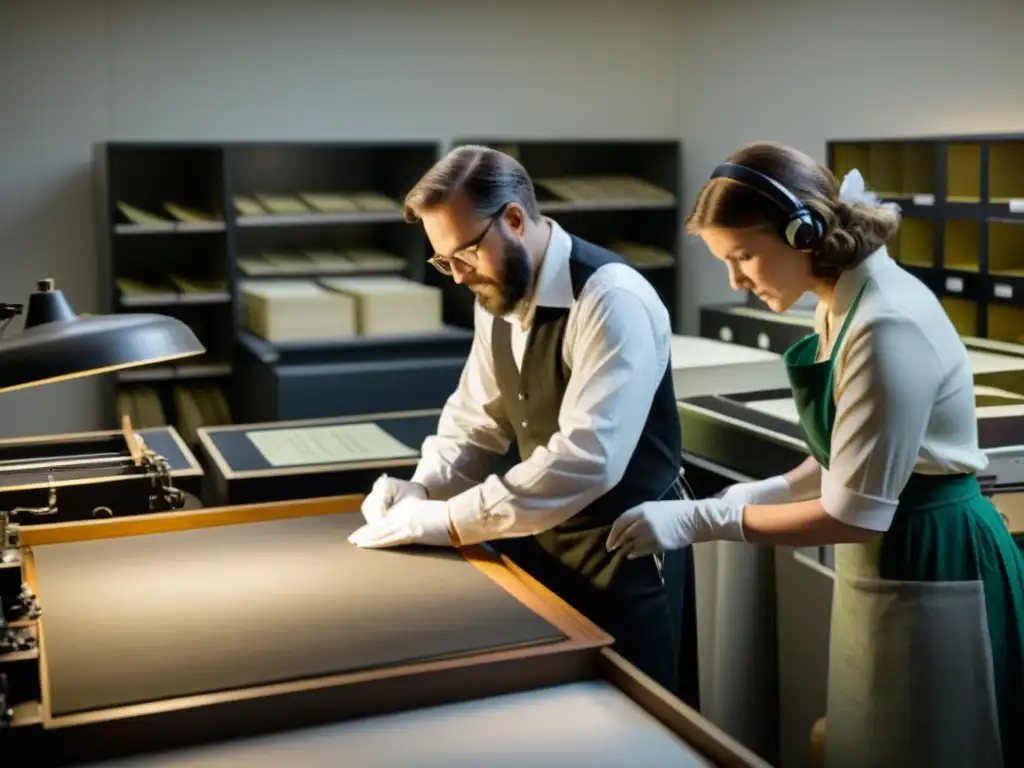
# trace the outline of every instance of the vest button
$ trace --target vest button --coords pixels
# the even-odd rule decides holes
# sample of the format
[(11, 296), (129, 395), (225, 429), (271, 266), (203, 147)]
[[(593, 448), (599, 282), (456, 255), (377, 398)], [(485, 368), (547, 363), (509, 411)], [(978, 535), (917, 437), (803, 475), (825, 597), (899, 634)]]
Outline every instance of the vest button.
[(518, 394), (518, 398), (521, 402), (522, 401), (527, 399), (527, 396), (525, 392), (519, 392)]
[(523, 428), (527, 428), (528, 426), (528, 422), (527, 420), (523, 420), (521, 423), (521, 425)]

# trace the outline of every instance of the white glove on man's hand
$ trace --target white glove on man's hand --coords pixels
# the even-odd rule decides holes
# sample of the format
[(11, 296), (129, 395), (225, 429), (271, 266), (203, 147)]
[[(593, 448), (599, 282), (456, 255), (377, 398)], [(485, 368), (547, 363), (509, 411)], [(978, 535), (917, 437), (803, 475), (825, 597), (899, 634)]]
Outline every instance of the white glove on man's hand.
[(693, 543), (716, 540), (744, 541), (743, 522), (744, 504), (715, 499), (679, 500), (646, 502), (625, 512), (614, 522), (606, 543), (608, 551), (621, 549), (632, 559), (670, 550), (681, 549)]
[(793, 493), (790, 484), (783, 475), (776, 475), (760, 481), (737, 483), (726, 488), (718, 498), (726, 502), (759, 505), (785, 504), (793, 501)]
[(387, 476), (383, 474), (377, 480), (361, 505), (361, 511), (367, 523), (375, 523), (382, 519), (390, 508), (407, 499), (418, 499), (425, 500), (428, 494), (426, 488), (421, 484)]
[(448, 502), (413, 498), (407, 498), (388, 509), (385, 515), (362, 526), (349, 536), (348, 542), (364, 548), (384, 548), (415, 544), (431, 546), (452, 546), (449, 530)]

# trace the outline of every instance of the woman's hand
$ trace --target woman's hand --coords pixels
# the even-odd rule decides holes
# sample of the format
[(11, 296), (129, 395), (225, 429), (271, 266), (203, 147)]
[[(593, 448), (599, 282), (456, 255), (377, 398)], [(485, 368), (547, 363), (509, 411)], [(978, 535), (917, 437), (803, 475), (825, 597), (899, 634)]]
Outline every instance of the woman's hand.
[(631, 559), (669, 550), (680, 549), (698, 542), (717, 540), (744, 541), (743, 522), (745, 504), (720, 499), (648, 501), (625, 512), (614, 522), (606, 543), (608, 551), (620, 549)]
[(763, 480), (739, 483), (730, 486), (718, 497), (722, 500), (733, 503), (752, 504), (783, 504), (794, 500), (791, 486), (784, 475), (776, 475)]

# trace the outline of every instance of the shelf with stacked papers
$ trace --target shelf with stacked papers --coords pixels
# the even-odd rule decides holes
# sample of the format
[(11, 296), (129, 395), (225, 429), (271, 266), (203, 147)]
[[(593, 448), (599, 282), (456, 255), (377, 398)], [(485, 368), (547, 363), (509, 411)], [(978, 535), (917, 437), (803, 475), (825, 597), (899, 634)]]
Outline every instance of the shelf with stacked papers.
[(230, 208), (236, 230), (238, 275), (246, 279), (361, 274), (403, 274), (421, 283), (423, 279), (427, 254), (422, 228), (409, 226), (403, 222), (402, 202), (406, 193), (438, 157), (438, 145), (424, 141), (419, 143), (321, 144), (244, 144), (231, 147)]
[[(428, 252), (422, 227), (405, 225), (400, 206), (405, 194), (439, 156), (439, 143), (427, 141), (401, 142), (111, 142), (96, 146), (97, 213), (101, 255), (100, 300), (105, 312), (158, 312), (178, 317), (190, 325), (208, 349), (207, 355), (171, 364), (159, 363), (105, 377), (111, 388), (106, 419), (112, 426), (120, 409), (115, 389), (132, 386), (119, 395), (149, 402), (154, 423), (173, 423), (192, 441), (197, 426), (229, 422), (239, 403), (260, 398), (236, 369), (240, 335), (261, 334), (275, 341), (312, 341), (436, 331), (443, 328), (440, 289), (423, 287)], [(400, 284), (406, 288), (403, 312), (381, 311), (383, 299), (369, 301), (357, 289), (374, 279), (378, 295)], [(325, 294), (348, 307), (340, 314), (323, 313)], [(366, 279), (357, 286), (323, 283), (331, 279)], [(182, 423), (179, 409), (194, 415)]]
[(225, 233), (223, 185), (224, 155), (220, 146), (209, 144), (190, 144), (186, 145), (114, 143), (97, 147), (98, 157), (102, 162), (108, 194), (101, 204), (115, 236), (148, 235), (152, 236), (218, 234)]
[(437, 158), (438, 148), (434, 143), (310, 143), (281, 144), (237, 144), (232, 147), (231, 202), (236, 223), (241, 227), (260, 227), (390, 223), (402, 221), (402, 201), (407, 191)]
[(828, 143), (828, 164), (839, 178), (853, 168), (860, 168), (868, 185), (884, 199), (899, 203), (903, 212), (901, 230), (890, 246), (890, 254), (941, 297), (943, 304), (961, 334), (1024, 344), (1024, 261), (1020, 255), (1024, 240), (1024, 134), (1004, 134), (907, 138), (835, 140)]
[(121, 414), (136, 413), (138, 426), (158, 427), (175, 424), (184, 437), (190, 433), (176, 412), (177, 387), (222, 388), (231, 376), (235, 325), (231, 226), (226, 213), (226, 175), (228, 168), (225, 146), (214, 143), (111, 142), (95, 146), (95, 173), (100, 269), (99, 295), (102, 311), (118, 313), (149, 312), (174, 316), (189, 325), (207, 349), (205, 355), (124, 370), (103, 378), (107, 388), (105, 423), (114, 426)]
[(366, 493), (380, 474), (408, 479), (416, 466), (422, 441), (436, 432), (440, 409), (356, 415), (355, 416), (233, 425), (199, 429), (199, 454), (205, 468), (204, 501), (208, 504), (244, 504), (360, 493)]
[[(670, 311), (674, 328), (678, 323), (678, 276), (681, 182), (681, 143), (673, 140), (584, 139), (542, 140), (496, 138), (486, 139), (459, 139), (454, 145), (475, 144), (493, 147), (516, 157), (524, 166), (533, 179), (541, 213), (557, 221), (571, 233), (617, 252), (643, 273), (656, 289)], [(472, 303), (469, 293), (463, 291), (461, 310), (467, 314)]]

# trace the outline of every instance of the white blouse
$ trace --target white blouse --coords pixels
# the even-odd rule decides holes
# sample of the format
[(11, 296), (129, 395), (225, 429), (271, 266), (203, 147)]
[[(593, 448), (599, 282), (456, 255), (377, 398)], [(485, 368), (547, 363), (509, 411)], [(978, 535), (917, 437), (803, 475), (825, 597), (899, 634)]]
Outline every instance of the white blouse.
[(912, 473), (947, 474), (979, 472), (987, 468), (987, 458), (979, 448), (973, 377), (966, 349), (936, 296), (925, 285), (894, 262), (883, 247), (856, 268), (840, 275), (833, 298), (834, 314), (830, 321), (825, 305), (818, 305), (815, 328), (821, 336), (819, 359), (827, 358), (852, 303), (865, 280), (871, 277), (836, 355), (833, 381), (836, 413), (831, 439), (830, 468), (822, 471), (821, 498), (826, 513), (848, 524), (871, 530), (886, 531), (891, 524), (901, 493)]

